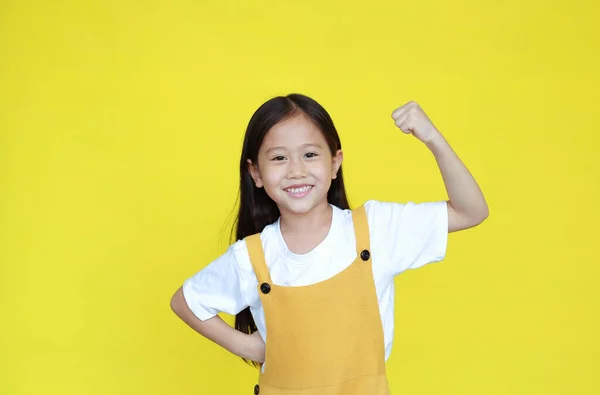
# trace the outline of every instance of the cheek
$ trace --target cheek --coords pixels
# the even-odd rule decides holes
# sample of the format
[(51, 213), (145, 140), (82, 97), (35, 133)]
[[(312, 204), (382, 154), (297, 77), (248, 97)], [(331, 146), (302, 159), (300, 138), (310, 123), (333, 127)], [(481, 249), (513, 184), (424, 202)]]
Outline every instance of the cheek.
[(285, 170), (283, 166), (269, 166), (263, 170), (262, 175), (263, 182), (266, 187), (275, 186), (279, 185), (281, 181), (285, 175)]
[(331, 179), (332, 173), (332, 168), (333, 166), (329, 163), (321, 163), (315, 166), (314, 166), (312, 170), (312, 174), (317, 177), (322, 181), (326, 181)]

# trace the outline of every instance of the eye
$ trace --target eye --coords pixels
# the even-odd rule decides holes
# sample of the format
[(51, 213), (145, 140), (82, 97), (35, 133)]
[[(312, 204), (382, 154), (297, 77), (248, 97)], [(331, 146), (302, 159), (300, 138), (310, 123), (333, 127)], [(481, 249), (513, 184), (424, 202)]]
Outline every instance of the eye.
[(312, 152), (305, 154), (305, 157), (309, 158), (313, 158), (318, 156), (318, 154), (313, 152)]
[(271, 159), (273, 161), (280, 161), (285, 160), (285, 157), (283, 156), (276, 156)]

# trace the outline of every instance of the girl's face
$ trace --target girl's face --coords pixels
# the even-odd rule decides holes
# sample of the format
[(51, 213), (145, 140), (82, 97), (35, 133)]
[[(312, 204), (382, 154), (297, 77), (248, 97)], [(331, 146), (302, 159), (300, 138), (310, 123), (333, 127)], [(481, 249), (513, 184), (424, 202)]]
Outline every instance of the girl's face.
[(342, 162), (343, 156), (341, 150), (332, 156), (326, 141), (321, 132), (309, 119), (302, 115), (298, 115), (274, 126), (266, 135), (258, 154), (258, 164), (254, 164), (249, 159), (249, 170), (258, 188), (264, 187), (269, 197), (275, 201), (281, 213), (303, 214), (309, 212), (316, 207), (328, 205), (327, 196), (332, 180), (336, 177)]

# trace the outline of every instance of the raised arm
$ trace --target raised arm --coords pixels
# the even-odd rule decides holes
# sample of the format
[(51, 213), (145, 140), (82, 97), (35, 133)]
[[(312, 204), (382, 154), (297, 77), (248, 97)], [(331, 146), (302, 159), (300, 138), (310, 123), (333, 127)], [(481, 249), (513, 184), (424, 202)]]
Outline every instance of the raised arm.
[(448, 196), (448, 231), (453, 232), (473, 227), (484, 221), (489, 215), (487, 203), (480, 188), (472, 175), (445, 139), (418, 104), (414, 102), (409, 102), (393, 112), (392, 117), (401, 131), (407, 134), (412, 134), (427, 146), (433, 154), (441, 172)]

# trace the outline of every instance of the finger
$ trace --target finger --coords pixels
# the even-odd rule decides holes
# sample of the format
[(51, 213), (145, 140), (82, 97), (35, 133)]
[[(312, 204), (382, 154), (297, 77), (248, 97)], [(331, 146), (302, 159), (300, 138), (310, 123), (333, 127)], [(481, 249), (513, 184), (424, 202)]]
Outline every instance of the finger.
[(392, 116), (393, 119), (395, 120), (403, 114), (408, 108), (408, 103), (407, 103), (393, 111)]
[(406, 134), (410, 134), (414, 132), (414, 125), (411, 119), (406, 119), (405, 121), (401, 123), (399, 127), (402, 132)]
[(401, 114), (398, 118), (395, 119), (395, 125), (400, 128), (403, 123), (405, 123), (408, 118), (410, 114), (408, 111), (406, 111), (402, 113)]
[(396, 120), (398, 117), (408, 110), (419, 107), (418, 103), (414, 102), (415, 101), (411, 101), (393, 111), (392, 116), (392, 118)]

